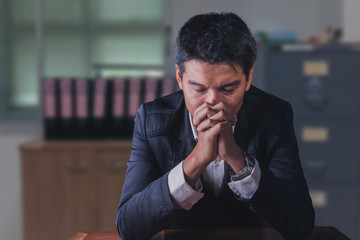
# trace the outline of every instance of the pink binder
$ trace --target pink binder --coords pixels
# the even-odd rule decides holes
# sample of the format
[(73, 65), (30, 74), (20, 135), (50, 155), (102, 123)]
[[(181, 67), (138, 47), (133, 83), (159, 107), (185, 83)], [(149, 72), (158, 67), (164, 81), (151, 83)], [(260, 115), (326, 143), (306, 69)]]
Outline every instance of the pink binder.
[(146, 79), (145, 86), (145, 98), (144, 102), (148, 102), (152, 101), (156, 99), (157, 83), (157, 79), (154, 77), (150, 77)]
[(125, 80), (122, 78), (118, 78), (114, 80), (114, 88), (113, 107), (113, 114), (115, 118), (120, 118), (124, 117), (125, 113), (124, 106), (125, 96)]
[(141, 84), (141, 80), (138, 78), (134, 77), (130, 79), (129, 84), (129, 103), (128, 101), (129, 106), (129, 110), (128, 112), (130, 117), (135, 117), (136, 115), (137, 109), (139, 108), (140, 104), (140, 98)]
[(44, 90), (44, 117), (48, 119), (51, 118), (55, 118), (56, 116), (56, 101), (55, 84), (55, 80), (50, 78), (51, 79), (46, 79), (45, 78), (43, 88), (44, 86), (43, 92)]
[(88, 117), (88, 107), (87, 109), (88, 101), (88, 91), (87, 80), (85, 79), (80, 78), (76, 80), (76, 117), (79, 119), (84, 119)]
[(71, 80), (66, 78), (60, 81), (60, 89), (61, 109), (61, 117), (65, 119), (71, 118), (72, 116), (72, 103)]
[(96, 118), (104, 118), (105, 116), (105, 103), (106, 85), (106, 79), (100, 78), (95, 80), (95, 88), (94, 103), (94, 107), (93, 111), (95, 119)]
[(163, 80), (162, 88), (162, 92), (161, 96), (165, 96), (170, 94), (173, 93), (174, 89), (174, 79), (169, 77)]

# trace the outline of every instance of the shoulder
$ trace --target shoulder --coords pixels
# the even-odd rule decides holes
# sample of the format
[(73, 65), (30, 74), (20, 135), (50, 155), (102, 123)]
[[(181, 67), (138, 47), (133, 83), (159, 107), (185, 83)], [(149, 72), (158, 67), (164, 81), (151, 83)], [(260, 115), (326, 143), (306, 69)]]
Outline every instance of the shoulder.
[(148, 137), (155, 135), (160, 135), (165, 134), (175, 126), (178, 123), (179, 119), (184, 119), (180, 117), (185, 109), (184, 97), (182, 91), (179, 91), (174, 93), (157, 99), (151, 102), (146, 103), (141, 105), (138, 111), (138, 115), (143, 123), (145, 129)]
[(181, 106), (183, 102), (184, 98), (183, 93), (182, 91), (178, 91), (174, 93), (157, 99), (151, 102), (150, 102), (143, 104), (144, 108), (146, 108), (147, 115), (160, 114), (172, 114), (178, 110)]
[(253, 86), (251, 87), (245, 96), (244, 102), (248, 111), (251, 115), (252, 120), (252, 124), (261, 127), (280, 128), (286, 123), (283, 121), (292, 120), (292, 109), (290, 103), (275, 96), (271, 94), (261, 90)]

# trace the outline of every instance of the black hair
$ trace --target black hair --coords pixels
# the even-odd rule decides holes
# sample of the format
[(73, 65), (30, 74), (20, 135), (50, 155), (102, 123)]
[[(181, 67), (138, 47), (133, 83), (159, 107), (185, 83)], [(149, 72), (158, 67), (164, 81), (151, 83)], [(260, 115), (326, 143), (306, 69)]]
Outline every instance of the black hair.
[(181, 75), (185, 72), (185, 68), (184, 63), (194, 59), (213, 64), (224, 63), (234, 66), (240, 66), (248, 79), (250, 71), (256, 59), (256, 43), (254, 38), (245, 22), (234, 13), (209, 13), (194, 16), (185, 23), (179, 31), (176, 42), (175, 51), (175, 61), (179, 68)]

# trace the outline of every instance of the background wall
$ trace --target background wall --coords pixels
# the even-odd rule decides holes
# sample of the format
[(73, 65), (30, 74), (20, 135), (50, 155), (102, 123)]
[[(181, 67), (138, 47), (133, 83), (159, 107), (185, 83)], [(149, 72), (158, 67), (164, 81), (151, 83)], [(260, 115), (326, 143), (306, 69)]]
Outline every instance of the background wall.
[[(358, 13), (360, 9), (360, 2), (357, 0), (346, 0), (342, 1), (334, 0), (308, 0), (300, 1), (278, 0), (267, 1), (253, 0), (224, 0), (220, 1), (214, 0), (185, 0), (181, 1), (173, 0), (164, 0), (165, 4), (165, 25), (171, 27), (170, 38), (171, 43), (175, 42), (176, 35), (179, 28), (187, 19), (195, 14), (211, 11), (232, 11), (240, 15), (248, 24), (253, 31), (264, 30), (293, 30), (297, 32), (299, 39), (305, 39), (312, 35), (322, 32), (324, 28), (331, 25), (336, 26), (342, 26), (345, 32), (346, 40), (356, 41), (360, 41), (360, 33), (357, 26), (360, 21), (360, 17)], [(9, 240), (18, 240), (22, 239), (21, 196), (20, 171), (18, 145), (27, 140), (42, 136), (41, 124), (41, 120), (29, 122), (19, 121), (0, 121), (0, 239)], [(165, 64), (166, 72), (173, 73), (174, 69), (174, 63), (172, 59), (172, 54), (168, 54), (165, 59)]]
[[(339, 27), (343, 26), (343, 17), (348, 14), (342, 11), (344, 2), (336, 0), (308, 0), (300, 1), (278, 0), (262, 1), (264, 0), (242, 0), (241, 2), (236, 0), (225, 0), (221, 1), (213, 0), (195, 0), (191, 1), (187, 0), (183, 1), (170, 0), (166, 0), (165, 5), (167, 10), (165, 13), (165, 21), (167, 25), (171, 26), (171, 43), (174, 43), (179, 29), (189, 18), (196, 14), (210, 12), (233, 12), (239, 15), (248, 25), (252, 32), (256, 32), (261, 30), (270, 31), (284, 31), (288, 30), (296, 32), (297, 36), (299, 40), (305, 40), (311, 36), (323, 32), (326, 27), (330, 26)], [(173, 71), (174, 67), (173, 55), (168, 57), (167, 68), (167, 74)], [(358, 18), (354, 11), (353, 17)], [(356, 0), (348, 0), (356, 2)]]
[(41, 136), (41, 125), (37, 122), (21, 122), (17, 123), (11, 122), (0, 122), (0, 239), (9, 240), (22, 240), (22, 220), (21, 197), (21, 173), (18, 148), (19, 144), (31, 139), (37, 138)]
[(349, 42), (359, 41), (360, 37), (359, 24), (359, 19), (360, 19), (359, 15), (360, 5), (360, 1), (356, 0), (343, 0), (343, 5), (342, 10), (343, 10), (342, 14), (343, 18), (343, 26), (345, 31), (344, 40), (344, 41)]

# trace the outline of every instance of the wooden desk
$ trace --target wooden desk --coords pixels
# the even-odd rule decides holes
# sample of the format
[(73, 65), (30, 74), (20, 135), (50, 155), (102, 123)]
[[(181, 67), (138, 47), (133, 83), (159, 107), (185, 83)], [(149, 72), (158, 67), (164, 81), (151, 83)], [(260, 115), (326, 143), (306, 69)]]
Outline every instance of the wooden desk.
[[(283, 240), (283, 238), (277, 231), (269, 227), (264, 228), (258, 228), (236, 229), (207, 229), (199, 230), (201, 229), (193, 230), (166, 230), (159, 233), (152, 238), (152, 240), (202, 240), (200, 239), (213, 240), (223, 239), (230, 240), (246, 240), (250, 239), (255, 240)], [(315, 227), (313, 232), (308, 240), (348, 240), (350, 239), (334, 227)], [(118, 232), (79, 232), (69, 240), (121, 240), (117, 233)]]

